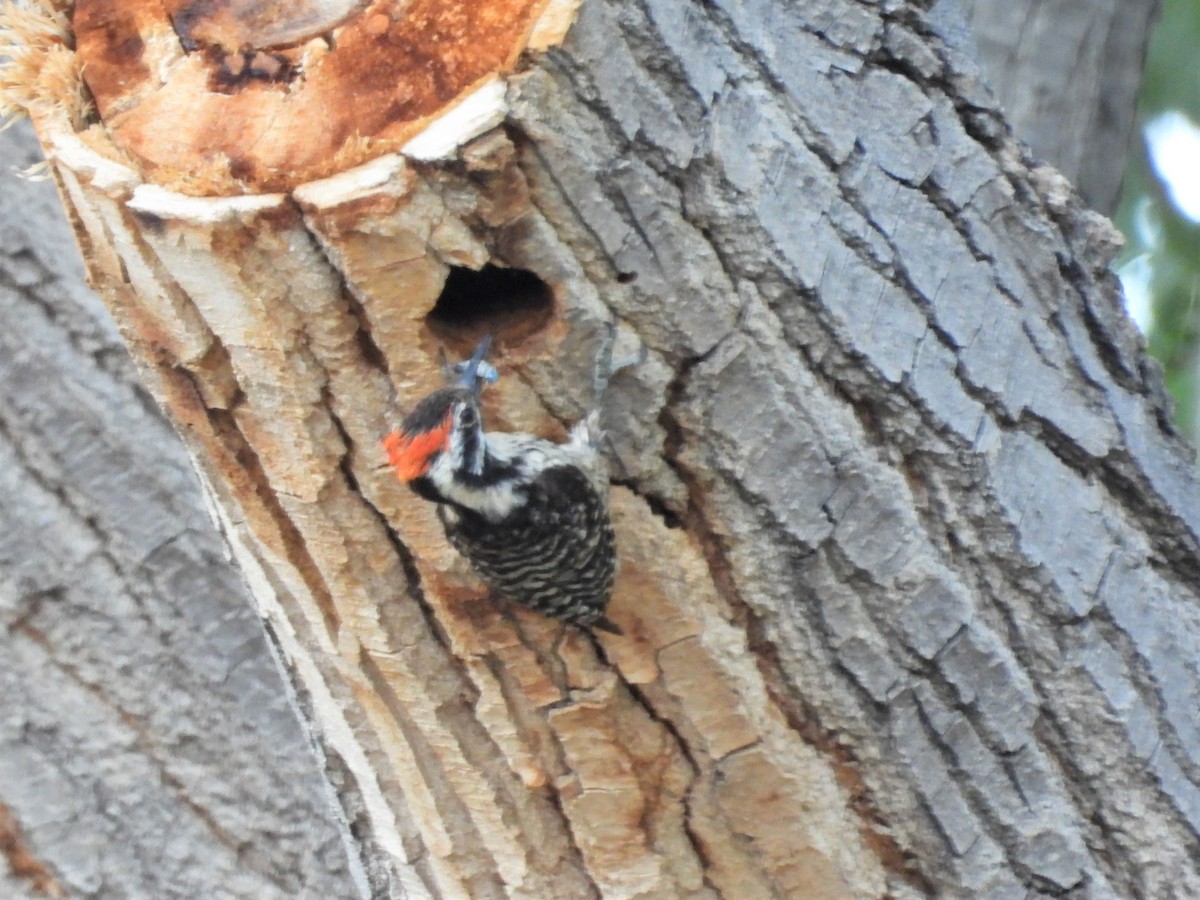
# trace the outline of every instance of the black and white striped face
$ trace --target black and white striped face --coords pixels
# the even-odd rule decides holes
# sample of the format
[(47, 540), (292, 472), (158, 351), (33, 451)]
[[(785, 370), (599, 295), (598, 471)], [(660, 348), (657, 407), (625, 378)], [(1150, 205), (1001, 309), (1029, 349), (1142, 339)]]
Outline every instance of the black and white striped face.
[(452, 423), (449, 442), (448, 457), (453, 470), (461, 475), (477, 477), (482, 475), (486, 451), (486, 438), (483, 430), (480, 412), (474, 399), (469, 396), (465, 399), (455, 403), (451, 410)]

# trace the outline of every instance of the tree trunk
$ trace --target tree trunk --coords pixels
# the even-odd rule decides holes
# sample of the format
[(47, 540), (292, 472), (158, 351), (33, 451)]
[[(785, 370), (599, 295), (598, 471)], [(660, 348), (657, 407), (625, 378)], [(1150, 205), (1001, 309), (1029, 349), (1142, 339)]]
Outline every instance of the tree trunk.
[[(299, 727), (245, 590), (204, 510), (187, 454), (144, 390), (101, 303), (86, 289), (71, 236), (52, 186), (6, 176), (0, 195), (0, 502), (6, 525), (0, 533), (0, 704), (0, 843), (11, 877), (0, 885), (2, 897), (209, 897), (218, 883), (240, 898), (351, 897), (352, 883), (342, 839), (328, 812), (328, 793)], [(0, 159), (24, 169), (40, 158), (27, 122), (0, 134)]]
[(1098, 3), (1087, 0), (1024, 0), (997, 4), (988, 0), (963, 0), (966, 16), (989, 81), (1018, 137), (1029, 144), (1034, 153), (1059, 169), (1075, 185), (1087, 204), (1109, 216), (1116, 212), (1126, 161), (1137, 118), (1137, 97), (1151, 29), (1156, 22), (1160, 0), (1114, 0)]
[[(92, 278), (113, 311), (150, 388), (191, 446), (221, 522), (343, 780), (377, 896), (1004, 896), (1046, 894), (1197, 896), (1198, 741), (1195, 732), (1199, 489), (1106, 266), (1116, 242), (1108, 223), (1082, 209), (1061, 176), (1024, 158), (962, 52), (914, 5), (620, 2), (504, 4), (503, 23), (450, 3), (388, 16), (377, 4), (339, 19), (334, 40), (276, 21), (163, 20), (78, 0), (75, 43), (100, 121), (67, 90), (77, 59), (48, 32), (30, 52), (24, 96), (70, 209)], [(557, 433), (588, 407), (594, 347), (614, 317), (624, 343), (648, 348), (647, 363), (616, 378), (605, 409), (616, 457), (613, 507), (623, 568), (610, 612), (628, 636), (592, 640), (491, 600), (443, 540), (432, 511), (386, 472), (377, 444), (390, 418), (439, 383), (438, 346), (460, 354), (485, 330), (497, 335), (501, 376), (486, 409), (493, 427)], [(336, 89), (358, 58), (392, 91), (379, 66), (423, 50), (425, 63), (396, 94)]]

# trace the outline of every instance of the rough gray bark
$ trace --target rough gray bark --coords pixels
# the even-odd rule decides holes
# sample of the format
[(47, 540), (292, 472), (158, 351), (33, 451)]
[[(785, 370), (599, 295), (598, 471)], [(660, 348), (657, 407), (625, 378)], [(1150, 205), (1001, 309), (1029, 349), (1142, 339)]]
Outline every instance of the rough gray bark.
[[(51, 183), (31, 183), (5, 171), (0, 184), (0, 504), (6, 525), (0, 533), (0, 754), (0, 842), (9, 871), (0, 888), (4, 897), (141, 898), (158, 897), (332, 898), (356, 896), (328, 793), (240, 580), (202, 504), (192, 465), (177, 438), (143, 389), (107, 313), (84, 283), (78, 253)], [(6, 165), (31, 166), (41, 157), (27, 122), (0, 133), (0, 156)]]
[(1111, 216), (1116, 210), (1124, 168), (1136, 120), (1136, 102), (1150, 30), (1155, 23), (1160, 0), (1020, 0), (1013, 2), (962, 0), (984, 69), (1018, 137), (1029, 144), (1035, 154), (1060, 169), (1092, 207)]
[[(405, 846), (388, 864), (431, 893), (464, 871), (491, 893), (517, 892), (525, 823), (543, 824), (566, 873), (590, 879), (606, 823), (586, 802), (667, 797), (663, 807), (682, 818), (621, 819), (645, 844), (627, 844), (683, 884), (720, 850), (728, 867), (704, 872), (703, 889), (743, 897), (724, 882), (739, 859), (787, 857), (792, 821), (752, 815), (774, 803), (803, 818), (815, 804), (755, 775), (764, 750), (752, 730), (767, 720), (834, 770), (894, 896), (1196, 896), (1200, 792), (1196, 727), (1200, 500), (1187, 454), (1163, 424), (1161, 397), (1105, 270), (1112, 232), (1080, 209), (1058, 176), (1025, 161), (975, 77), (975, 67), (911, 6), (843, 3), (586, 3), (566, 43), (514, 81), (507, 139), (536, 209), (492, 245), (559, 286), (571, 328), (594, 327), (598, 310), (614, 312), (651, 347), (651, 361), (619, 389), (616, 441), (626, 477), (620, 529), (659, 515), (672, 549), (702, 545), (707, 569), (664, 600), (653, 581), (613, 604), (639, 640), (615, 664), (547, 676), (542, 704), (525, 702), (523, 679), (537, 680), (543, 632), (517, 641), (479, 605), (446, 604), (434, 579), (378, 568), (387, 663), (371, 672), (415, 754), (451, 732), (405, 791), (381, 778)], [(341, 492), (323, 504), (276, 511), (310, 527), (334, 502), (397, 510), (370, 455), (372, 410), (334, 406), (350, 392), (296, 391), (322, 426), (313, 468)], [(337, 323), (303, 343), (306, 375), (358, 375), (355, 339), (397, 338), (383, 350), (419, 360), (354, 262), (329, 253), (362, 309), (307, 291), (282, 295), (317, 321)], [(770, 713), (752, 720), (730, 695), (707, 695), (706, 643), (670, 629), (702, 619), (727, 654), (739, 649), (770, 690)], [(564, 420), (578, 413), (586, 388), (584, 353), (521, 361), (521, 387)], [(565, 740), (554, 779), (538, 782), (535, 761), (514, 781), (504, 702), (541, 741)], [(752, 886), (764, 894), (814, 870), (831, 880), (807, 882), (838, 896), (836, 853), (811, 850), (789, 870), (777, 865)], [(268, 245), (272, 226), (316, 235), (287, 245), (310, 255), (318, 240), (341, 239), (315, 204), (302, 221), (235, 223)], [(406, 706), (426, 701), (390, 689), (408, 665), (442, 673), (419, 717)], [(478, 186), (434, 171), (419, 190), (464, 204)], [(361, 528), (354, 559), (394, 551), (351, 516), (332, 539)], [(275, 385), (253, 384), (233, 409), (247, 423)], [(433, 849), (425, 817), (433, 807), (455, 825)], [(423, 776), (437, 792), (422, 811), (407, 789)], [(703, 844), (718, 824), (742, 836), (725, 847)], [(576, 792), (583, 785), (622, 775), (622, 790)], [(370, 747), (379, 772), (396, 773), (383, 749)], [(608, 730), (571, 728), (594, 715)]]
[[(578, 256), (598, 256), (595, 273), (638, 272), (629, 289), (605, 294), (617, 312), (674, 355), (676, 375), (658, 413), (674, 434), (666, 456), (690, 486), (692, 522), (733, 572), (727, 588), (799, 713), (833, 734), (861, 766), (872, 805), (939, 891), (975, 897), (1075, 891), (1091, 896), (1195, 896), (1200, 889), (1197, 700), (1200, 498), (1190, 453), (1170, 430), (1157, 377), (1146, 364), (1107, 265), (1116, 243), (1110, 225), (1081, 209), (1058, 174), (1023, 159), (975, 77), (975, 67), (909, 9), (890, 14), (852, 4), (712, 3), (699, 7), (651, 1), (640, 4), (587, 3), (566, 47), (523, 83), (517, 121), (536, 146), (541, 205), (567, 224)], [(739, 321), (719, 325), (736, 293)]]

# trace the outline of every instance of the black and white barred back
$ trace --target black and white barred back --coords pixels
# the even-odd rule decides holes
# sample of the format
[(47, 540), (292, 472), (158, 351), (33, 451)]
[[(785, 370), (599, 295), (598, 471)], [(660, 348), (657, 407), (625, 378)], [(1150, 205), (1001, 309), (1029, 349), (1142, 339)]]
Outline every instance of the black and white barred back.
[(439, 504), (438, 513), (450, 542), (469, 560), (482, 579), (504, 596), (546, 615), (579, 625), (612, 629), (603, 613), (612, 591), (616, 570), (614, 538), (606, 503), (580, 471), (569, 465), (552, 465), (517, 490), (523, 497), (507, 516), (493, 523), (471, 509), (451, 504)]

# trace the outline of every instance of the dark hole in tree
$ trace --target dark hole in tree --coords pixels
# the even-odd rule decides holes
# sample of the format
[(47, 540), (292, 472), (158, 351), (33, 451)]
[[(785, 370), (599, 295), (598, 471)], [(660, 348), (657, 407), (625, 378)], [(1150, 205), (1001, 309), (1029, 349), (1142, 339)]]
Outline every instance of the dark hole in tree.
[(479, 270), (462, 267), (452, 267), (438, 300), (426, 320), (432, 332), (456, 350), (468, 352), (485, 333), (510, 344), (519, 342), (545, 327), (554, 315), (554, 299), (552, 289), (535, 274), (526, 270), (501, 267), (489, 263)]

